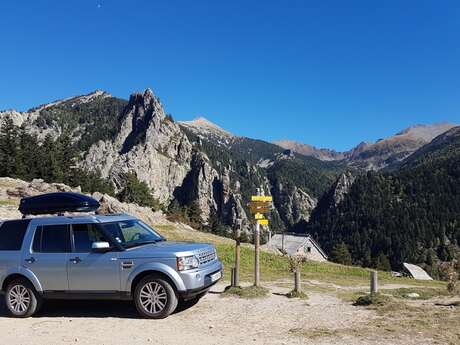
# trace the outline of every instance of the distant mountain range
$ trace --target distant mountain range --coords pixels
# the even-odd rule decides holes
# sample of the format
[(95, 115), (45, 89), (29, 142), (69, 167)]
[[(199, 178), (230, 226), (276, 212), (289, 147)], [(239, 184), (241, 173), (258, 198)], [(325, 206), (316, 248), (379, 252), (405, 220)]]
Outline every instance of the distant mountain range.
[(324, 161), (337, 161), (342, 160), (347, 161), (350, 166), (361, 168), (368, 170), (378, 170), (395, 163), (403, 160), (425, 144), (427, 144), (436, 137), (441, 134), (456, 126), (456, 125), (448, 123), (439, 123), (441, 124), (421, 125), (415, 125), (387, 138), (381, 139), (374, 143), (370, 143), (362, 142), (351, 150), (343, 152), (338, 152), (333, 150), (318, 148), (310, 145), (288, 140), (275, 141), (274, 143), (284, 148), (300, 154), (317, 158)]
[[(165, 113), (159, 98), (148, 88), (143, 92), (132, 94), (126, 101), (99, 90), (89, 94), (57, 101), (22, 112), (11, 110), (0, 112), (0, 174), (29, 180), (37, 176), (51, 182), (61, 182), (73, 185), (84, 182), (86, 189), (104, 188), (119, 196), (130, 187), (130, 193), (139, 193), (142, 197), (136, 200), (150, 200), (148, 205), (160, 208), (177, 220), (190, 222), (204, 230), (230, 236), (241, 219), (247, 241), (252, 235), (251, 215), (246, 204), (257, 190), (273, 196), (273, 208), (270, 218), (270, 228), (275, 231), (311, 232), (330, 253), (337, 242), (344, 242), (351, 252), (354, 262), (374, 267), (384, 255), (394, 268), (404, 260), (425, 262), (423, 257), (415, 257), (415, 246), (426, 256), (431, 249), (439, 260), (450, 257), (436, 252), (451, 244), (457, 249), (460, 212), (454, 215), (460, 184), (458, 149), (453, 142), (459, 128), (452, 124), (417, 125), (375, 143), (362, 143), (348, 152), (336, 152), (290, 141), (280, 141), (275, 144), (230, 133), (202, 117), (189, 121), (177, 121)], [(394, 236), (396, 232), (411, 228), (407, 237)], [(423, 226), (418, 223), (417, 218), (430, 213)], [(439, 185), (438, 189), (427, 189), (422, 186), (427, 183)], [(428, 194), (443, 207), (433, 207)], [(27, 160), (35, 160), (34, 167), (27, 167)], [(395, 210), (404, 210), (410, 215), (406, 217)], [(447, 215), (448, 222), (441, 222), (441, 215)], [(398, 247), (398, 242), (405, 242), (404, 247)], [(390, 193), (380, 198), (382, 191)], [(370, 203), (374, 198), (377, 205)], [(441, 175), (442, 181), (435, 180)], [(415, 199), (421, 193), (421, 199)]]

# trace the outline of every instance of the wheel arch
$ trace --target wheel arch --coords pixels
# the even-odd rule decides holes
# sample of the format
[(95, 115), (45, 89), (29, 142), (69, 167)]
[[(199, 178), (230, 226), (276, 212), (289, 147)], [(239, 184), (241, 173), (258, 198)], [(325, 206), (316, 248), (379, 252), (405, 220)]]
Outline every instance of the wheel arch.
[(164, 272), (153, 270), (146, 270), (141, 272), (132, 280), (131, 287), (130, 291), (132, 296), (134, 296), (134, 292), (139, 282), (144, 278), (150, 275), (156, 275), (167, 281), (176, 291), (177, 292), (178, 291), (176, 283), (166, 274)]
[(136, 285), (142, 278), (150, 274), (156, 274), (160, 275), (166, 279), (177, 292), (186, 290), (185, 284), (177, 271), (173, 269), (169, 266), (162, 263), (155, 262), (157, 263), (147, 263), (138, 267), (129, 276), (126, 285), (125, 291), (129, 292), (133, 292)]
[(24, 279), (30, 283), (34, 287), (37, 292), (39, 291), (34, 283), (35, 282), (25, 275), (21, 273), (12, 273), (8, 275), (7, 275), (3, 281), (1, 286), (1, 290), (2, 292), (6, 292), (6, 290), (9, 284), (15, 280), (20, 279)]

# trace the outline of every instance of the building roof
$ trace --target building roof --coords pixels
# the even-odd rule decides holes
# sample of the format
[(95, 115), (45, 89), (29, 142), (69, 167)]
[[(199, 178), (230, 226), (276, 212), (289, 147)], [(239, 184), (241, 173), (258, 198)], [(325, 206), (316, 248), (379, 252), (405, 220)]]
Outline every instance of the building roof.
[[(268, 245), (275, 248), (279, 250), (284, 250), (288, 255), (292, 255), (296, 253), (298, 249), (304, 246), (305, 244), (310, 243), (318, 250), (322, 256), (326, 259), (328, 258), (317, 242), (308, 234), (301, 234), (288, 233), (284, 234), (276, 234), (272, 236), (270, 241)], [(284, 238), (284, 246), (283, 243), (283, 236)]]
[(404, 268), (405, 268), (414, 279), (421, 280), (433, 280), (428, 274), (427, 272), (422, 269), (422, 268), (416, 265), (407, 263), (403, 263)]

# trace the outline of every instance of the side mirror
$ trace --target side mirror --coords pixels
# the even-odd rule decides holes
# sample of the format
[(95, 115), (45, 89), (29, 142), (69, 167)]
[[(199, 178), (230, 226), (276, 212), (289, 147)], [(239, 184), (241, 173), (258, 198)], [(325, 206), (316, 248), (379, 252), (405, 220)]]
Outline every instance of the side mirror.
[(107, 242), (93, 242), (92, 245), (92, 252), (99, 253), (103, 253), (107, 252), (111, 250), (110, 244)]

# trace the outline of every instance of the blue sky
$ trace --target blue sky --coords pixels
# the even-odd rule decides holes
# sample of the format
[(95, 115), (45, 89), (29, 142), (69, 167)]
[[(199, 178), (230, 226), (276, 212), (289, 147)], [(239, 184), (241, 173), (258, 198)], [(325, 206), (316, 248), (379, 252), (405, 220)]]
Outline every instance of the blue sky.
[(373, 141), (413, 124), (449, 121), (460, 124), (460, 1), (326, 1), (268, 1), (199, 1), (119, 1), (99, 0), (49, 1), (1, 1), (0, 6), (0, 109), (14, 108), (22, 110), (57, 99), (103, 89), (119, 97), (128, 98), (130, 93), (151, 87), (175, 119), (183, 120), (202, 115), (236, 134), (268, 140), (288, 138), (318, 146), (342, 150), (350, 148), (362, 140)]

